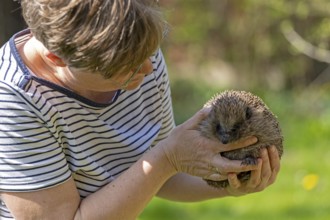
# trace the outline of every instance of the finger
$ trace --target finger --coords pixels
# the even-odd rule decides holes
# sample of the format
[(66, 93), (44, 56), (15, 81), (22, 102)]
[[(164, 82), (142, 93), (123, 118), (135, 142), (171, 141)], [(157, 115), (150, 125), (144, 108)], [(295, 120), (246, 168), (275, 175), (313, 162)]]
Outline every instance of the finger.
[(218, 168), (222, 174), (233, 173), (237, 173), (254, 170), (258, 169), (258, 165), (252, 165), (254, 164), (246, 165), (242, 165), (242, 161), (240, 160), (231, 160), (221, 156), (219, 153), (218, 155), (212, 163), (213, 166), (218, 167)]
[(204, 179), (215, 181), (227, 180), (225, 179), (229, 178), (225, 175), (223, 175), (219, 173), (211, 173), (211, 174), (204, 177)]
[(270, 184), (274, 183), (279, 172), (280, 168), (280, 158), (277, 150), (275, 146), (271, 146), (268, 150), (269, 157), (269, 161), (272, 173), (270, 178), (269, 179)]
[(190, 129), (196, 128), (196, 127), (201, 121), (207, 117), (211, 110), (211, 107), (204, 107), (204, 108), (200, 110), (192, 117), (186, 121), (183, 125), (188, 127), (186, 128), (192, 128)]
[(256, 143), (258, 141), (257, 137), (253, 136), (250, 136), (243, 138), (237, 141), (227, 144), (223, 145), (223, 151), (229, 151), (233, 150), (238, 149), (249, 146)]
[(272, 174), (272, 169), (270, 164), (270, 160), (268, 148), (264, 148), (266, 149), (262, 149), (261, 156), (263, 167), (262, 165), (261, 176), (262, 180), (261, 185), (265, 186), (269, 185), (269, 179)]
[(267, 187), (271, 183), (269, 182), (271, 175), (272, 177), (272, 168), (271, 168), (269, 156), (267, 147), (261, 150), (261, 158), (260, 158), (262, 166), (260, 168), (260, 173), (258, 173), (259, 177), (256, 176), (254, 180), (251, 178), (250, 188), (251, 187), (257, 187), (261, 190)]
[(259, 158), (258, 161), (258, 169), (251, 171), (250, 177), (247, 181), (246, 186), (249, 188), (255, 188), (260, 184), (261, 180), (262, 167), (263, 163), (262, 159)]
[(236, 174), (235, 173), (231, 173), (229, 174), (228, 175), (228, 180), (229, 184), (232, 188), (237, 189), (241, 186), (241, 183), (238, 178)]

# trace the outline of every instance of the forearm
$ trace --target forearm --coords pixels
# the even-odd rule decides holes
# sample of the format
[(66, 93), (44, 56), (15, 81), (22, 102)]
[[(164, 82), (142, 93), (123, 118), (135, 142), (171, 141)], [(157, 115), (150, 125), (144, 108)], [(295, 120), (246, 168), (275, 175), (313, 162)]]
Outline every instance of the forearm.
[(217, 189), (209, 186), (202, 178), (189, 175), (184, 173), (181, 173), (174, 176), (167, 181), (159, 191), (157, 195), (162, 198), (175, 201), (188, 202), (193, 202), (206, 200), (215, 198), (219, 198), (229, 196), (228, 192), (224, 189)]
[(78, 211), (74, 220), (95, 219), (108, 219), (125, 220), (136, 219), (150, 201), (170, 176), (174, 175), (175, 172), (172, 167), (168, 166), (166, 160), (161, 152), (160, 154), (161, 148), (155, 149), (148, 152), (137, 162), (115, 180), (96, 192), (84, 199), (81, 203)]

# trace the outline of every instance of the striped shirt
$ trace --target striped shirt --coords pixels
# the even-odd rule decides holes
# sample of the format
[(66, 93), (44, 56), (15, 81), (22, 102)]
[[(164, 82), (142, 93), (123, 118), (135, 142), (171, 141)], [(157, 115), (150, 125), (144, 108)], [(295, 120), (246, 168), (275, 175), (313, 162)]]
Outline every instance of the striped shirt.
[[(16, 48), (17, 36), (23, 42), (31, 36), (27, 30), (17, 34), (0, 49), (0, 191), (17, 192), (30, 191), (43, 189), (58, 185), (73, 177), (81, 197), (83, 198), (96, 191), (117, 177), (139, 159), (143, 153), (162, 139), (166, 138), (174, 126), (168, 76), (164, 59), (159, 49), (151, 58), (153, 66), (153, 73), (147, 76), (139, 88), (131, 91), (119, 90), (110, 104), (96, 103), (57, 85), (34, 76), (24, 64)], [(10, 213), (0, 198), (0, 219), (11, 219)]]

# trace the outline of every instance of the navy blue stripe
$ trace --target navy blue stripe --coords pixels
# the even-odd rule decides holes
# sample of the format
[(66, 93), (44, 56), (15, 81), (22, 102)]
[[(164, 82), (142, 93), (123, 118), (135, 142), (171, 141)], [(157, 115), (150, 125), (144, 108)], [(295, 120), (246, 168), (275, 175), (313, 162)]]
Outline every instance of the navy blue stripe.
[[(143, 125), (141, 125), (141, 129), (138, 130), (130, 136), (124, 139), (118, 140), (120, 141), (108, 142), (104, 142), (107, 144), (117, 144), (122, 142), (126, 140), (132, 136), (132, 135), (136, 135), (138, 133), (142, 130), (143, 130), (145, 126), (157, 117), (157, 115), (155, 115), (155, 116), (151, 118)], [(139, 125), (139, 123), (137, 123), (132, 126), (133, 127), (128, 128), (124, 131), (121, 133), (125, 133), (133, 129), (134, 129), (135, 126)], [(116, 137), (121, 135), (120, 133), (106, 138), (107, 139), (114, 139)], [(89, 132), (87, 133), (82, 134), (79, 136), (77, 136), (77, 140), (78, 139), (91, 133), (93, 132)], [(84, 144), (90, 141), (96, 140), (101, 138), (92, 138), (85, 142), (80, 143), (80, 144)], [(154, 111), (157, 109), (152, 110)], [(152, 104), (151, 105), (152, 107)]]
[[(128, 103), (121, 108), (119, 109), (107, 118), (104, 120), (108, 121), (111, 120), (112, 117), (117, 117), (115, 116), (124, 110), (122, 109), (127, 109), (128, 107), (129, 106), (138, 101), (142, 95), (143, 95), (147, 92), (143, 92), (140, 96)], [(131, 97), (131, 94), (129, 97), (125, 97), (127, 98), (123, 100), (123, 102)], [(141, 101), (143, 101), (142, 99)], [(119, 121), (118, 119), (117, 121)], [(115, 121), (114, 123), (116, 123)], [(110, 112), (110, 109), (109, 110)]]
[[(109, 142), (109, 141), (96, 144), (95, 146), (107, 145), (119, 144), (126, 140), (132, 136), (136, 135), (138, 133), (142, 130), (144, 130), (146, 125), (150, 124), (151, 123), (149, 122), (154, 120), (154, 118), (150, 118), (142, 127), (140, 130), (138, 130), (130, 136), (124, 139), (119, 141), (115, 141)], [(116, 147), (111, 146), (111, 147), (99, 150), (100, 151), (97, 151), (93, 154), (78, 159), (71, 155), (66, 155), (68, 156), (75, 159), (76, 160), (84, 160), (90, 156), (93, 156), (102, 152), (111, 151), (118, 149), (122, 149), (126, 146)], [(136, 149), (127, 151), (122, 151), (119, 153), (114, 153), (110, 155), (116, 155), (128, 153), (133, 151), (136, 150)], [(78, 154), (86, 150), (82, 149), (81, 151), (72, 151), (71, 149), (67, 149), (67, 151), (72, 152)], [(143, 138), (143, 136), (142, 134), (139, 138), (128, 144), (128, 145), (132, 145), (133, 144), (142, 138)], [(95, 139), (99, 140), (101, 138), (92, 138), (85, 142), (79, 144), (83, 144), (86, 143), (90, 141), (97, 140)], [(149, 131), (153, 129), (155, 125), (148, 129), (148, 131)], [(92, 145), (89, 147), (91, 148), (95, 147)], [(152, 135), (155, 136), (156, 133)], [(126, 133), (127, 131), (123, 132)]]
[[(23, 143), (19, 142), (20, 143), (15, 143), (7, 144), (1, 143), (0, 146), (16, 146), (27, 145), (32, 144), (39, 143), (45, 140), (49, 140), (49, 138), (43, 138), (45, 139), (41, 139), (37, 141), (28, 141)], [(45, 145), (38, 147), (33, 147), (34, 150), (38, 149), (42, 149), (49, 146), (50, 145), (55, 144), (56, 142), (56, 140), (50, 143), (47, 143), (47, 145)], [(17, 152), (22, 152), (27, 150), (25, 149), (23, 150), (13, 150), (9, 151), (10, 152), (12, 153)], [(0, 151), (2, 153), (6, 153), (6, 152), (8, 153), (8, 151), (2, 151), (1, 149)]]
[[(32, 175), (30, 172), (29, 177), (34, 177), (41, 176), (46, 174), (51, 173), (54, 171), (60, 170), (68, 165), (65, 162), (64, 165), (63, 165), (52, 170), (49, 169), (49, 167), (62, 161), (65, 158), (59, 158), (59, 160), (54, 161), (51, 163), (46, 164), (43, 166), (38, 166), (30, 167), (27, 169), (15, 169), (15, 171), (9, 170), (0, 170), (0, 172), (5, 173), (19, 172), (23, 171), (38, 170), (42, 170), (44, 171), (46, 169), (40, 169), (43, 168), (48, 167), (47, 171), (45, 172), (37, 172), (39, 173)], [(23, 179), (27, 177), (25, 176), (5, 177), (3, 176), (0, 178), (5, 179)], [(0, 163), (0, 165), (4, 165), (7, 163)], [(13, 164), (14, 167), (14, 165), (18, 166), (19, 165)], [(66, 173), (68, 171), (66, 171), (62, 173)], [(38, 162), (43, 161), (45, 160), (41, 160)], [(53, 157), (50, 157), (47, 159), (51, 158)], [(34, 163), (30, 163), (28, 164), (32, 164)], [(36, 163), (39, 161), (35, 162)], [(57, 156), (56, 154), (55, 156)]]
[[(6, 55), (8, 44), (8, 43), (4, 45), (2, 50), (4, 51), (1, 57), (0, 68), (1, 69), (4, 63), (4, 62)], [(3, 78), (6, 78), (6, 76), (5, 74)]]
[[(131, 113), (137, 111), (135, 110), (139, 109), (140, 106), (136, 106), (136, 107), (132, 109), (124, 115), (122, 116), (116, 120), (111, 123), (115, 124), (124, 119), (125, 117), (126, 119), (128, 115), (131, 115)], [(150, 106), (152, 106), (160, 100), (159, 97), (158, 99), (151, 103), (145, 106), (145, 108), (146, 108)], [(144, 101), (146, 101), (154, 97), (152, 95), (143, 100)]]
[[(43, 179), (39, 181), (28, 182), (18, 183), (17, 182), (13, 183), (6, 183), (6, 186), (22, 186), (34, 184), (39, 184), (45, 182), (47, 182), (48, 183), (47, 187), (51, 188), (52, 187), (64, 182), (70, 178), (71, 178), (71, 172), (69, 176), (68, 173), (69, 174), (68, 172), (63, 172), (58, 175), (50, 177), (50, 178)], [(9, 191), (20, 192), (24, 192), (28, 190), (26, 188), (22, 189), (14, 189), (10, 188)], [(32, 188), (35, 190), (43, 189), (46, 187), (42, 186), (40, 187)], [(49, 181), (55, 180), (53, 179), (57, 179), (59, 180), (53, 183), (54, 184), (50, 184), (49, 185)], [(65, 175), (64, 174), (68, 175), (68, 176), (63, 179), (63, 178)], [(6, 188), (3, 189), (6, 190)]]

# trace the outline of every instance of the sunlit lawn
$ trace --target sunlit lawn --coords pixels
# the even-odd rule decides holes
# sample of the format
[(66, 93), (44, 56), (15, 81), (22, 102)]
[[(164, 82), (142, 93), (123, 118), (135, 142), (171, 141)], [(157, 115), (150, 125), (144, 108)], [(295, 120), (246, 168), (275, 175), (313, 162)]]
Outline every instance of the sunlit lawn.
[[(237, 198), (226, 198), (222, 199), (190, 204), (170, 202), (155, 198), (140, 217), (139, 220), (200, 220), (231, 219), (254, 220), (258, 219), (277, 220), (285, 220), (296, 219), (303, 220), (307, 219), (320, 220), (326, 220), (330, 219), (330, 111), (326, 109), (330, 103), (330, 97), (317, 98), (319, 100), (312, 100), (308, 98), (310, 102), (296, 102), (297, 96), (290, 93), (272, 93), (268, 94), (263, 94), (263, 98), (272, 110), (278, 115), (283, 131), (285, 138), (285, 153), (282, 159), (282, 167), (276, 183), (264, 191), (259, 193)], [(173, 88), (173, 95), (175, 111), (182, 118), (177, 118), (177, 121), (183, 121), (193, 113), (204, 102), (206, 95), (201, 90), (189, 95), (189, 100), (184, 101), (184, 95), (180, 89)], [(195, 102), (195, 106), (190, 106), (190, 111), (188, 102)], [(315, 104), (319, 102), (324, 102), (324, 104)], [(181, 94), (179, 97), (177, 91)], [(194, 96), (199, 97), (195, 99)]]

